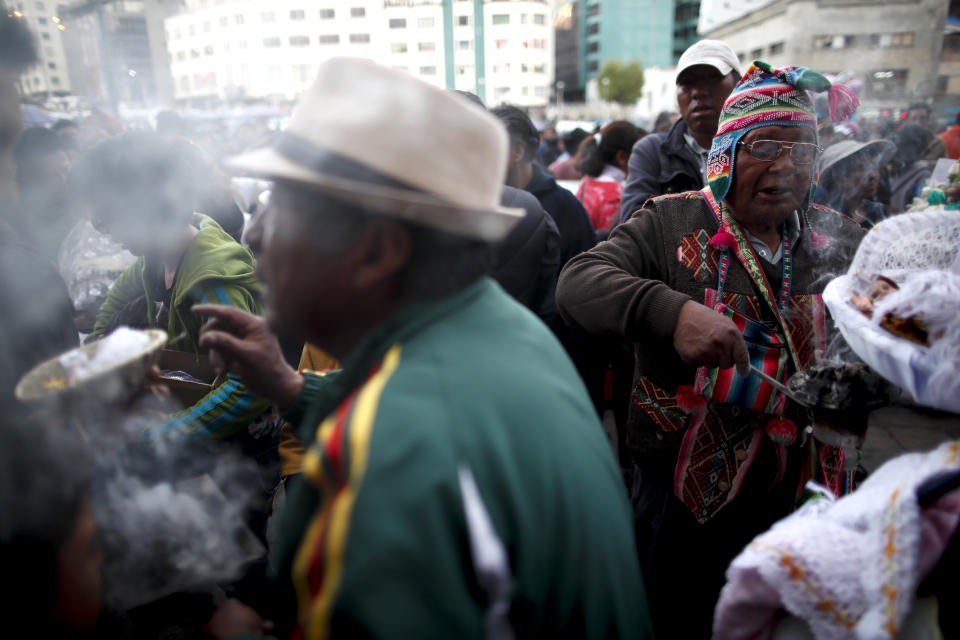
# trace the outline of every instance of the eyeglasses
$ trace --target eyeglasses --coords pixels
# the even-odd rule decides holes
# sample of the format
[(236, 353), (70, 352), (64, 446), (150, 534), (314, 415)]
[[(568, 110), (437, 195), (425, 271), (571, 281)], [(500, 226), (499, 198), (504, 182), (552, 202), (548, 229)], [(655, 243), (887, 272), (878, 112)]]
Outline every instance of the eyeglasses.
[(812, 164), (823, 149), (814, 143), (786, 143), (775, 140), (758, 140), (751, 143), (739, 142), (739, 144), (745, 147), (752, 158), (763, 161), (772, 162), (779, 158), (784, 148), (788, 148), (791, 160), (797, 164)]

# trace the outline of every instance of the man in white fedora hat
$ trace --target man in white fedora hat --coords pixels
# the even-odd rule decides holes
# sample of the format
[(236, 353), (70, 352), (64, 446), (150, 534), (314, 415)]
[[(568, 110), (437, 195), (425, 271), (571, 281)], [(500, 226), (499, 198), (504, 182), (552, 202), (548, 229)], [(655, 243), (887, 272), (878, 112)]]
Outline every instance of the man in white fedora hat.
[[(503, 237), (521, 214), (498, 206), (508, 137), (496, 119), (460, 97), (432, 87), (408, 75), (361, 60), (335, 59), (325, 62), (275, 147), (235, 158), (234, 166), (276, 181), (270, 206), (250, 235), (267, 288), (265, 320), (228, 308), (204, 305), (194, 310), (212, 318), (200, 342), (221, 366), (282, 407), (305, 448), (302, 476), (289, 484), (273, 558), (282, 583), (293, 587), (297, 608), (294, 624), (278, 619), (278, 631), (294, 625), (298, 637), (452, 638), (649, 637), (649, 624), (626, 498), (612, 454), (578, 375), (547, 327), (484, 275), (490, 262), (490, 243)], [(323, 375), (287, 368), (272, 333), (274, 329), (302, 336), (344, 363), (341, 369)], [(209, 629), (220, 635), (261, 631), (258, 617), (235, 606), (219, 615)]]

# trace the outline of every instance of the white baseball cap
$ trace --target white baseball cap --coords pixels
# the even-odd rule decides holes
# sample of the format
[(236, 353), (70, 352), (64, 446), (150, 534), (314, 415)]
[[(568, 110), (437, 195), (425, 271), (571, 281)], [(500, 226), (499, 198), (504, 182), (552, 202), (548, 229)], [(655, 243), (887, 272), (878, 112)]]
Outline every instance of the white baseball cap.
[(700, 65), (708, 65), (714, 67), (724, 76), (734, 71), (739, 77), (740, 62), (737, 56), (727, 44), (718, 40), (703, 39), (691, 46), (680, 56), (677, 67), (677, 78), (689, 67)]

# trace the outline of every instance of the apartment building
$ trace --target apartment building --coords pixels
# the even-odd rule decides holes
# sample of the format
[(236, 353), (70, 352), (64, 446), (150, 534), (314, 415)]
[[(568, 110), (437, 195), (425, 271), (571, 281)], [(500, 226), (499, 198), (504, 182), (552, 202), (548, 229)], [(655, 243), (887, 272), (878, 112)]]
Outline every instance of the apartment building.
[(164, 21), (175, 98), (179, 104), (200, 105), (251, 98), (293, 100), (312, 83), (318, 64), (336, 55), (366, 58), (415, 75), (439, 87), (477, 92), (491, 107), (504, 102), (533, 107), (548, 104), (554, 72), (554, 43), (549, 4), (544, 0), (499, 1), (465, 0), (300, 0), (187, 0), (182, 11)]
[(72, 91), (62, 36), (68, 25), (63, 22), (58, 14), (58, 3), (54, 0), (20, 0), (5, 3), (7, 13), (11, 17), (22, 20), (34, 36), (40, 61), (21, 76), (21, 91), (24, 96), (51, 95), (64, 95)]

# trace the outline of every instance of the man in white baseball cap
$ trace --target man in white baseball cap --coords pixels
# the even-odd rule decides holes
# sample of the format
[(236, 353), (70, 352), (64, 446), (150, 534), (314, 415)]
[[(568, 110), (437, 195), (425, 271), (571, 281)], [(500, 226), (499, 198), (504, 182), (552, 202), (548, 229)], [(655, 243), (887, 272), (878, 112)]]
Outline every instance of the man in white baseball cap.
[(621, 200), (620, 219), (624, 222), (651, 197), (691, 190), (698, 190), (706, 186), (706, 159), (718, 125), (719, 115), (725, 101), (740, 78), (740, 60), (727, 44), (716, 40), (701, 40), (687, 49), (678, 60), (676, 81), (678, 106), (681, 117), (669, 131), (645, 136), (634, 145), (629, 163), (629, 174)]
[[(295, 620), (278, 619), (275, 635), (314, 638), (532, 638), (536, 637), (647, 638), (650, 630), (626, 495), (609, 445), (575, 369), (548, 328), (486, 276), (492, 242), (504, 237), (521, 213), (498, 206), (509, 141), (501, 123), (478, 106), (410, 76), (366, 61), (341, 58), (325, 62), (275, 147), (235, 158), (234, 166), (276, 181), (269, 207), (248, 237), (261, 256), (258, 271), (267, 284), (266, 321), (231, 308), (203, 305), (194, 310), (212, 317), (199, 341), (217, 363), (281, 407), (303, 445), (302, 474), (289, 483), (273, 558), (282, 585), (290, 586), (298, 606)], [(322, 375), (288, 368), (270, 328), (300, 336), (343, 362), (342, 368)], [(231, 606), (212, 620), (209, 629), (217, 636), (264, 631), (254, 612)]]

